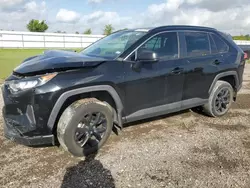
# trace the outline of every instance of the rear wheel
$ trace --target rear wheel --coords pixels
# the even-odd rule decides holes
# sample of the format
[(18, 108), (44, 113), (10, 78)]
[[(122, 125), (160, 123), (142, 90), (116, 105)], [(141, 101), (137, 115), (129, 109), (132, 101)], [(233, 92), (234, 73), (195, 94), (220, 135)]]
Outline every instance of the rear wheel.
[(222, 116), (226, 114), (230, 108), (233, 100), (233, 89), (231, 85), (227, 82), (223, 81), (217, 81), (210, 95), (208, 103), (203, 106), (204, 112), (208, 115), (214, 117)]
[(68, 151), (75, 156), (82, 157), (93, 153), (98, 151), (104, 144), (106, 142), (112, 131), (113, 124), (112, 107), (108, 104), (100, 101), (94, 98), (90, 98), (77, 101), (72, 104), (65, 110), (60, 118), (57, 129), (58, 140), (63, 148)]

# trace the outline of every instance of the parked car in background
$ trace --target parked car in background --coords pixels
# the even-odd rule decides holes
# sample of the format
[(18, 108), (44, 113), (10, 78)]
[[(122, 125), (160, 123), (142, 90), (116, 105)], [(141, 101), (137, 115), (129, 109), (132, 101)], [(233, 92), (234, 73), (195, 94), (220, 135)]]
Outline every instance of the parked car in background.
[(201, 107), (206, 114), (213, 117), (223, 116), (229, 109), (232, 103), (237, 98), (237, 94), (242, 84), (242, 78), (245, 62), (243, 51), (229, 38), (214, 28), (187, 26), (164, 26), (150, 29), (130, 29), (116, 32), (96, 42), (79, 53), (66, 51), (46, 51), (44, 54), (29, 58), (22, 63), (5, 82), (2, 89), (5, 105), (3, 109), (3, 115), (5, 123), (5, 136), (10, 139), (26, 145), (33, 145), (55, 144), (58, 140), (64, 149), (76, 156), (83, 156), (97, 151), (104, 145), (114, 128), (122, 129), (124, 124), (130, 122), (196, 107)]

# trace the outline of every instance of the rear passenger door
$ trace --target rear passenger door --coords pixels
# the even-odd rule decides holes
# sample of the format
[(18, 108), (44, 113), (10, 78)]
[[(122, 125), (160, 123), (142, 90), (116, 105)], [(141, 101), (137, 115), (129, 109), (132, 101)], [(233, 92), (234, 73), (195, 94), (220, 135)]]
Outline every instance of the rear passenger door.
[(161, 42), (159, 48), (154, 51), (158, 54), (159, 60), (159, 73), (161, 85), (164, 90), (164, 96), (162, 104), (172, 104), (168, 108), (170, 111), (174, 109), (178, 109), (181, 108), (181, 104), (183, 88), (184, 78), (184, 67), (185, 63), (180, 57), (179, 38), (178, 32), (170, 31), (172, 32), (161, 33), (163, 34), (158, 35), (158, 38), (159, 36)]
[(190, 31), (188, 32), (181, 32), (180, 34), (182, 43), (182, 47), (184, 50), (183, 58), (186, 63), (184, 73), (185, 71), (185, 78), (183, 90), (183, 94), (182, 98), (183, 102), (182, 107), (193, 105), (197, 105), (201, 104), (205, 102), (205, 100), (209, 98), (209, 89), (214, 78), (216, 73), (220, 70), (219, 65), (223, 60), (223, 54), (219, 53), (214, 41), (208, 32), (204, 32)]

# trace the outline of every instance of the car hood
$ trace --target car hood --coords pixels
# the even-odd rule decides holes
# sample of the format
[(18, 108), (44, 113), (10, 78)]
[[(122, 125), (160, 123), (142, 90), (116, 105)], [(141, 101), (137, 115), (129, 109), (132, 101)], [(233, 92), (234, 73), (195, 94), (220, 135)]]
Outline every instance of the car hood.
[(71, 51), (55, 50), (51, 50), (49, 51), (45, 51), (42, 55), (31, 57), (23, 61), (21, 65), (14, 69), (14, 73), (22, 75), (26, 75), (41, 74), (59, 71), (63, 71), (72, 69), (76, 69), (86, 67), (92, 67), (97, 66), (102, 63), (106, 61), (106, 59), (87, 56), (82, 54)]

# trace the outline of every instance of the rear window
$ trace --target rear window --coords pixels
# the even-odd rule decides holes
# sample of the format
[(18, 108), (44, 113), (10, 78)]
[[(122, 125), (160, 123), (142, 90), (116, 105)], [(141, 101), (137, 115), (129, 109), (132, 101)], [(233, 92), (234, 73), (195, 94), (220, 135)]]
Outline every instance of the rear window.
[(210, 54), (209, 40), (208, 35), (207, 33), (199, 32), (185, 32), (185, 36), (187, 51), (187, 56), (202, 56)]
[(218, 36), (214, 34), (211, 34), (212, 37), (215, 43), (217, 48), (217, 52), (220, 53), (227, 52), (229, 50), (229, 46)]

